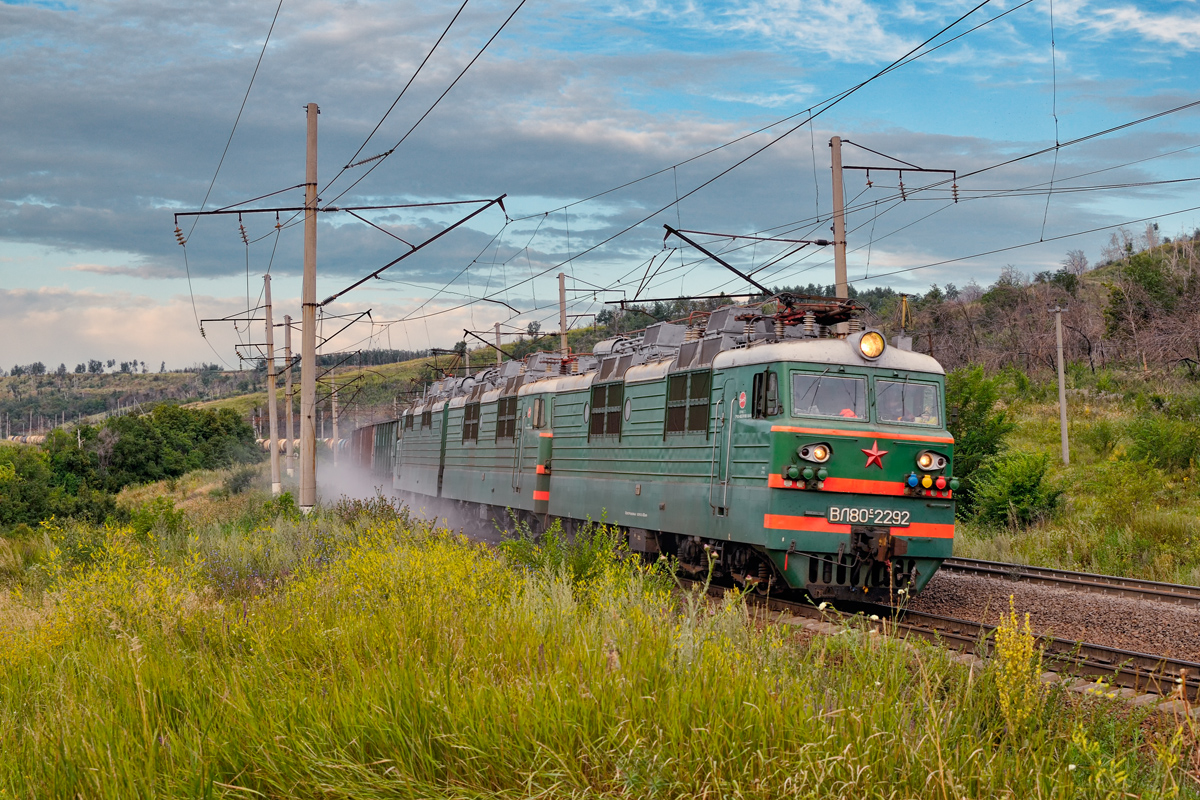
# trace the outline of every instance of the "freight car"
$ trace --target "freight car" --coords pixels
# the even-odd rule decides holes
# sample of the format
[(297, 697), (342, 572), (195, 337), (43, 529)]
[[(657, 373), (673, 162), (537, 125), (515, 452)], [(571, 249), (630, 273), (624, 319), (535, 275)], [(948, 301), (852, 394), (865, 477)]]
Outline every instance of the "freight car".
[(881, 332), (863, 329), (851, 302), (781, 296), (759, 306), (727, 306), (684, 322), (655, 324), (637, 338), (618, 337), (597, 344), (590, 355), (537, 354), (470, 376), (443, 379), (394, 421), (355, 432), (351, 448), (360, 463), (420, 507), (501, 524), (514, 517), (540, 529), (558, 518), (568, 531), (588, 520), (605, 520), (623, 528), (633, 551), (674, 556), (684, 571), (724, 575), (757, 592), (791, 586), (816, 598), (884, 602), (921, 589), (952, 550), (954, 531), (953, 439), (946, 427), (943, 370), (932, 357), (887, 344)]

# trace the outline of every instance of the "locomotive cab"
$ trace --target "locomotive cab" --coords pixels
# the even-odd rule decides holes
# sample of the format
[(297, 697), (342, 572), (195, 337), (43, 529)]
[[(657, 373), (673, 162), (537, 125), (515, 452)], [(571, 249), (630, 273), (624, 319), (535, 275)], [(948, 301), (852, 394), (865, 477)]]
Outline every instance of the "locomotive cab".
[[(924, 587), (943, 558), (951, 556), (954, 528), (953, 438), (945, 428), (944, 373), (932, 357), (885, 347), (880, 333), (868, 331), (858, 336), (812, 342), (803, 361), (790, 359), (771, 365), (769, 372), (779, 374), (777, 400), (766, 399), (763, 404), (778, 411), (769, 424), (770, 453), (767, 482), (770, 492), (762, 521), (766, 551), (788, 585), (805, 590), (812, 598), (893, 602)], [(770, 398), (775, 380), (763, 373), (764, 398)]]

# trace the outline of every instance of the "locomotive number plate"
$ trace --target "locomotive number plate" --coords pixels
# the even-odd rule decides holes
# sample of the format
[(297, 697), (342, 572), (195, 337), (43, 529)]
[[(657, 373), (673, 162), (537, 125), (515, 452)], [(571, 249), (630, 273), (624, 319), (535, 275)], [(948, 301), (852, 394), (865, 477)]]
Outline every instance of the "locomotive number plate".
[(829, 507), (827, 513), (827, 521), (831, 523), (873, 525), (895, 527), (907, 527), (910, 523), (910, 512), (897, 510), (848, 507)]

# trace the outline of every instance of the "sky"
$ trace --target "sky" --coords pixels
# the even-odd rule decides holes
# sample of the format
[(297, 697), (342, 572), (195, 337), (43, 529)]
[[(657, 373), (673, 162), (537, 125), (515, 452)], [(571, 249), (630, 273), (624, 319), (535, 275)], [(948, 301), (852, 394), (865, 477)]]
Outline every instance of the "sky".
[[(505, 199), (321, 310), (325, 351), (446, 346), (499, 322), (510, 337), (533, 321), (557, 330), (557, 273), (565, 272), (572, 325), (585, 324), (611, 301), (746, 291), (747, 284), (665, 232), (664, 223), (687, 230), (796, 239), (831, 238), (832, 188), (829, 139), (841, 136), (845, 164), (878, 169), (845, 171), (850, 280), (857, 286), (924, 292), (932, 285), (988, 285), (1008, 266), (1028, 274), (1057, 269), (1068, 250), (1080, 249), (1095, 263), (1115, 226), (1143, 230), (1149, 218), (1169, 237), (1200, 228), (1200, 107), (1185, 109), (1099, 136), (1093, 135), (1200, 99), (1200, 9), (1195, 2), (1127, 3), (1119, 0), (871, 2), (867, 0), (524, 0), (449, 0), (319, 0), (0, 2), (0, 365), (134, 359), (171, 369), (203, 362), (238, 368), (264, 338), (261, 322), (216, 321), (260, 306), (264, 273), (272, 274), (275, 322), (299, 317), (304, 225), (293, 212), (248, 212), (303, 205), (306, 103), (319, 104), (318, 183), (323, 208), (454, 202), (458, 205), (325, 212), (318, 216), (318, 299), (346, 288), (480, 207), (463, 201)], [(771, 287), (833, 282), (832, 248), (704, 235), (693, 237)], [(231, 207), (248, 213), (176, 218), (175, 213)], [(885, 171), (883, 166), (952, 170), (952, 174)], [(391, 153), (360, 167), (350, 162)]]

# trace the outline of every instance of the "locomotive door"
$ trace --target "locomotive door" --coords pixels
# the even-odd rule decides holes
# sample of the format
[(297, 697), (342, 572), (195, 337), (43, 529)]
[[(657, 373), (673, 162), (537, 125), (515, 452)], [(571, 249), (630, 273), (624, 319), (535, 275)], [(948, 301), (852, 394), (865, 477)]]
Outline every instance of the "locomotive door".
[(727, 381), (719, 388), (714, 387), (712, 400), (713, 408), (709, 497), (709, 503), (714, 515), (722, 517), (727, 515), (729, 504), (729, 465), (730, 437), (733, 425), (734, 407), (736, 401), (736, 389), (732, 381)]
[(515, 493), (521, 493), (522, 477), (522, 470), (524, 439), (523, 433), (527, 419), (524, 413), (524, 409), (518, 407), (512, 446), (513, 459), (511, 465), (510, 484)]

